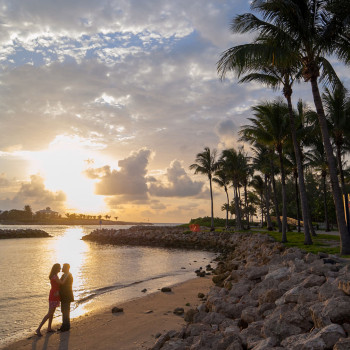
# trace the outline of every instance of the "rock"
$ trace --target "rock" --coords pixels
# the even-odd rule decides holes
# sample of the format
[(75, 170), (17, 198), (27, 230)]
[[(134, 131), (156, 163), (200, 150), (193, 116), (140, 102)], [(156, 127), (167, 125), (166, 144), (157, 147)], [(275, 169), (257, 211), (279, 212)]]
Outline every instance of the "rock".
[(333, 350), (349, 350), (350, 348), (350, 338), (340, 338), (337, 343), (334, 345)]
[(273, 303), (278, 299), (284, 294), (284, 291), (279, 289), (274, 289), (276, 288), (272, 289), (266, 290), (265, 294), (261, 295), (260, 299), (259, 297), (259, 302), (260, 304), (269, 303)]
[(350, 295), (350, 280), (340, 279), (338, 283), (338, 289), (342, 290), (345, 294)]
[(339, 286), (333, 283), (327, 282), (325, 283), (319, 287), (318, 292), (318, 299), (321, 301), (325, 301), (333, 297), (339, 297), (344, 296), (344, 292), (337, 287)]
[(324, 282), (325, 284), (326, 279), (324, 276), (320, 276), (312, 274), (306, 278), (302, 283), (301, 285), (306, 288), (309, 288), (315, 286), (321, 286)]
[(305, 349), (306, 350), (322, 350), (331, 349), (337, 343), (340, 338), (345, 337), (345, 333), (341, 326), (335, 324), (331, 324), (321, 329), (315, 329), (313, 332), (289, 337), (282, 341), (281, 345), (288, 349), (293, 350)]
[(220, 286), (220, 284), (221, 286), (223, 282), (228, 276), (228, 274), (226, 273), (221, 273), (223, 274), (214, 275), (212, 278), (213, 283)]
[(112, 308), (112, 313), (120, 313), (124, 311), (123, 308), (115, 307)]
[(262, 330), (262, 334), (263, 334), (265, 338), (274, 337), (280, 340), (284, 339), (290, 336), (300, 334), (303, 332), (301, 327), (297, 326), (301, 321), (302, 317), (296, 313), (294, 313), (292, 307), (288, 304), (277, 307), (275, 311), (265, 319)]
[(153, 313), (153, 310), (149, 310), (145, 311), (145, 314), (148, 314)]
[(206, 305), (204, 304), (200, 304), (197, 308), (198, 311), (201, 312), (207, 312), (209, 311)]
[(255, 322), (261, 319), (261, 317), (259, 314), (258, 308), (256, 307), (248, 307), (244, 309), (241, 314), (241, 319), (247, 323), (247, 324)]
[(176, 315), (183, 315), (184, 313), (184, 308), (178, 307), (174, 309), (173, 313)]
[(255, 267), (254, 267), (248, 272), (247, 277), (250, 280), (255, 280), (260, 279), (267, 274), (269, 269), (268, 266), (264, 265), (263, 266)]
[(199, 312), (198, 311), (198, 310), (193, 309), (189, 309), (185, 314), (184, 319), (186, 322), (191, 323), (193, 322), (194, 315)]
[(315, 327), (320, 328), (324, 327), (332, 323), (336, 323), (341, 324), (350, 322), (350, 299), (348, 296), (331, 298), (326, 301), (322, 303), (318, 303), (314, 304), (310, 307), (310, 310)]
[(202, 298), (201, 299), (205, 297), (206, 296), (202, 293), (198, 293), (198, 298)]
[(178, 333), (174, 330), (170, 330), (165, 334), (159, 337), (155, 344), (154, 345), (151, 349), (154, 350), (160, 350), (166, 342), (176, 335)]
[(256, 345), (251, 349), (253, 350), (268, 350), (275, 347), (275, 344), (276, 346), (278, 342), (276, 338), (272, 337), (270, 337), (263, 340), (259, 341), (258, 341)]
[(146, 288), (141, 291), (142, 292), (144, 293), (147, 292), (147, 289)]
[(268, 273), (265, 277), (266, 280), (271, 278), (272, 279), (281, 281), (289, 277), (290, 273), (290, 268), (284, 267), (272, 271)]
[(163, 287), (162, 289), (161, 287), (161, 292), (170, 292), (173, 290), (169, 287)]

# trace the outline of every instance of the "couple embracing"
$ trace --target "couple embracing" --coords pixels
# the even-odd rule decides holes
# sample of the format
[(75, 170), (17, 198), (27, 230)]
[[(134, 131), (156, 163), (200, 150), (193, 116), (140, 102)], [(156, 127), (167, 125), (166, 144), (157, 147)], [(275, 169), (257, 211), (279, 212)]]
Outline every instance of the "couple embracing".
[(41, 329), (44, 324), (48, 319), (48, 328), (47, 332), (55, 332), (52, 328), (52, 322), (55, 310), (61, 303), (62, 321), (62, 326), (58, 330), (62, 332), (70, 330), (70, 303), (74, 301), (73, 290), (72, 292), (73, 277), (71, 273), (69, 272), (70, 268), (70, 264), (64, 263), (62, 269), (63, 275), (59, 279), (58, 274), (61, 270), (61, 264), (54, 264), (52, 268), (49, 276), (51, 287), (49, 297), (49, 309), (47, 314), (45, 315), (35, 333), (38, 336), (42, 336)]

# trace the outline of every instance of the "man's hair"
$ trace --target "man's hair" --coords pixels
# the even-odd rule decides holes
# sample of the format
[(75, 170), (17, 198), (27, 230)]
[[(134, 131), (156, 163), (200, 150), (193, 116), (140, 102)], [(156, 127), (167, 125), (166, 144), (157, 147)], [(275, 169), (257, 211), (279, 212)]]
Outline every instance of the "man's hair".
[(68, 268), (69, 270), (70, 268), (70, 264), (66, 263), (64, 263), (63, 266), (67, 266)]

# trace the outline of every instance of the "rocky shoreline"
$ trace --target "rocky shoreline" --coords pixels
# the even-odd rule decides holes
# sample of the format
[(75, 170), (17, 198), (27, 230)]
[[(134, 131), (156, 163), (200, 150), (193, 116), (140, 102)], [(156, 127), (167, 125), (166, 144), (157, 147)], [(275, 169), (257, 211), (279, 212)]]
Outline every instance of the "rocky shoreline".
[(123, 245), (145, 246), (186, 249), (198, 249), (212, 251), (221, 251), (219, 252), (230, 251), (234, 246), (230, 242), (231, 233), (203, 232), (191, 232), (186, 228), (179, 226), (134, 226), (128, 229), (98, 229), (93, 231), (88, 235), (85, 236), (81, 239), (102, 244)]
[(268, 350), (272, 349), (305, 350), (341, 350), (350, 349), (350, 266), (347, 260), (321, 253), (317, 255), (303, 252), (295, 248), (286, 249), (282, 244), (274, 242), (272, 238), (263, 235), (233, 234), (229, 241), (235, 250), (228, 254), (218, 263), (213, 281), (216, 284), (204, 298), (200, 306), (187, 312), (184, 319), (189, 323), (179, 332), (174, 330), (162, 335), (151, 350), (205, 350), (209, 349), (226, 350)]
[(0, 229), (0, 239), (4, 239), (25, 238), (41, 238), (52, 237), (46, 232), (42, 230), (36, 229)]
[(348, 260), (321, 253), (317, 255), (304, 252), (296, 248), (287, 248), (267, 235), (200, 232), (188, 233), (182, 228), (143, 228), (139, 227), (122, 232), (107, 230), (97, 231), (84, 238), (92, 241), (107, 244), (149, 245), (166, 247), (216, 250), (224, 252), (214, 272), (213, 281), (215, 285), (202, 299), (202, 304), (194, 309), (190, 309), (184, 316), (188, 324), (180, 331), (173, 330), (161, 335), (151, 350), (205, 350), (209, 349), (226, 350), (268, 350), (272, 349), (305, 350), (341, 350), (350, 349), (350, 266)]

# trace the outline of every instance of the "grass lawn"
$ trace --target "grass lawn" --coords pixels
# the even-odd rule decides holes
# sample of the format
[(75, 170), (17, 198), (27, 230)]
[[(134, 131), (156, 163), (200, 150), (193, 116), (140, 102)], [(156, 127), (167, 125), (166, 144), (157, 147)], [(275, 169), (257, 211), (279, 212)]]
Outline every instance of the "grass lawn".
[[(340, 238), (339, 236), (323, 234), (319, 234), (315, 237), (312, 237), (313, 243), (312, 245), (304, 245), (304, 234), (296, 232), (287, 232), (287, 238), (288, 242), (283, 244), (288, 247), (297, 247), (302, 250), (316, 254), (319, 252), (322, 252), (330, 254), (339, 255), (339, 246)], [(269, 235), (274, 238), (277, 242), (281, 242), (282, 237), (282, 233), (276, 231), (260, 230), (253, 230), (251, 231), (238, 231), (241, 233), (252, 234), (260, 233)], [(215, 231), (220, 232), (226, 230), (223, 228), (216, 228)], [(350, 256), (342, 256), (345, 258), (349, 258)]]

